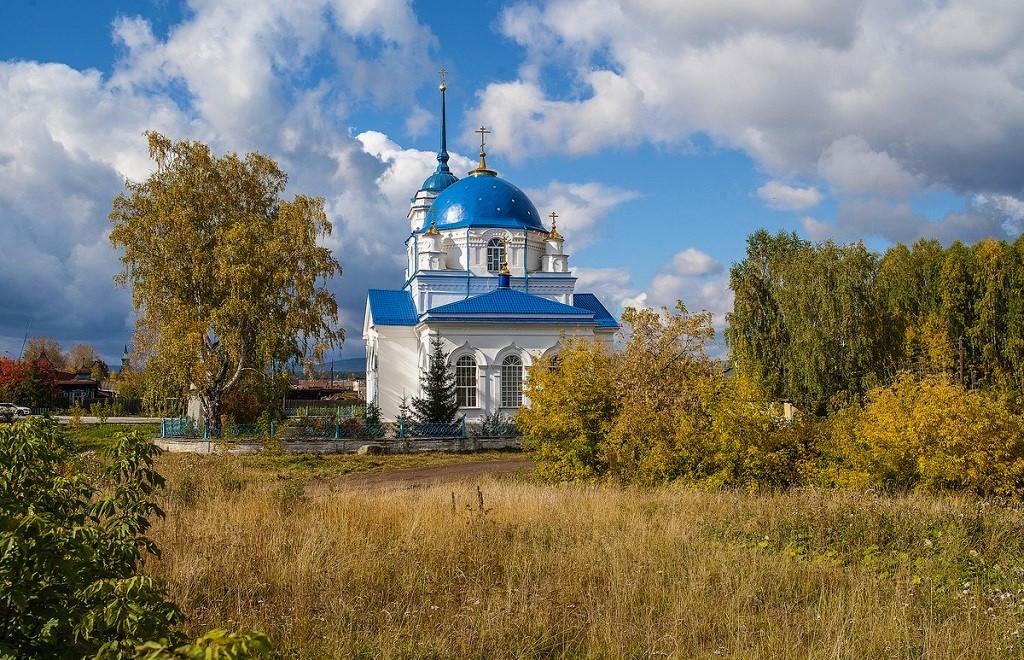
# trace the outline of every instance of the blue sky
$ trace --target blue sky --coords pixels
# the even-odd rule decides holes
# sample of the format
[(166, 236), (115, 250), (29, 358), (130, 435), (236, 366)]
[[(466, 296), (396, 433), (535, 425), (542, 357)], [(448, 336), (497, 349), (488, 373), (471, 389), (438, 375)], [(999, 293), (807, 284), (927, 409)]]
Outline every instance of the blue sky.
[(669, 305), (681, 297), (689, 307), (711, 309), (720, 325), (731, 304), (727, 267), (742, 257), (746, 235), (758, 228), (795, 231), (812, 240), (864, 241), (876, 249), (922, 237), (972, 242), (986, 236), (1016, 238), (1024, 221), (1024, 12), (1019, 2), (914, 2), (907, 0), (555, 0), (551, 2), (404, 2), (400, 0), (142, 0), (135, 2), (5, 2), (0, 45), (0, 350), (17, 354), (25, 333), (93, 344), (115, 361), (134, 326), (128, 292), (112, 285), (119, 261), (107, 242), (109, 204), (126, 178), (141, 179), (149, 172), (142, 131), (206, 140), (219, 152), (258, 150), (275, 157), (290, 175), (290, 191), (323, 195), (336, 231), (329, 240), (346, 273), (334, 283), (348, 335), (341, 357), (361, 356), (360, 326), (365, 288), (400, 286), (408, 199), (433, 166), (438, 118), (437, 70), (448, 69), (450, 146), (460, 176), (475, 155), (475, 127), (490, 127), (488, 164), (528, 192), (543, 214), (556, 210), (581, 290), (595, 290), (616, 313), (626, 304)]

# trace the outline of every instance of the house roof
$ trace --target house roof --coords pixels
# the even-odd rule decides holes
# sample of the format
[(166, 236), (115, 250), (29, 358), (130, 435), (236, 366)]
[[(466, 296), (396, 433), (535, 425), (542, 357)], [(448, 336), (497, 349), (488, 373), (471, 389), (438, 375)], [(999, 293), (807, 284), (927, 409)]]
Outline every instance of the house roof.
[(573, 297), (573, 305), (576, 307), (586, 309), (594, 312), (594, 317), (598, 327), (607, 328), (618, 328), (619, 324), (593, 293), (576, 293)]
[(377, 325), (404, 326), (415, 326), (419, 320), (411, 295), (407, 290), (391, 290), (369, 289), (368, 294), (368, 303), (373, 323)]

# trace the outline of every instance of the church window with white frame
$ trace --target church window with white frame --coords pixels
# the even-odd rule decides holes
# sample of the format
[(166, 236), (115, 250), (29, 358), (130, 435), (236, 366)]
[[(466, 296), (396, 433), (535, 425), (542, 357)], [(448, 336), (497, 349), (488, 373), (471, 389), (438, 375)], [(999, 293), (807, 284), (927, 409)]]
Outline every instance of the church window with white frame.
[(500, 238), (493, 238), (488, 241), (486, 249), (487, 251), (487, 270), (490, 272), (498, 272), (501, 268), (502, 263), (504, 256), (504, 246)]
[(523, 361), (518, 355), (509, 355), (502, 360), (500, 385), (501, 407), (518, 407), (522, 405), (523, 397)]
[(455, 368), (456, 384), (456, 396), (459, 407), (477, 407), (477, 365), (476, 360), (471, 356), (465, 355), (457, 359)]

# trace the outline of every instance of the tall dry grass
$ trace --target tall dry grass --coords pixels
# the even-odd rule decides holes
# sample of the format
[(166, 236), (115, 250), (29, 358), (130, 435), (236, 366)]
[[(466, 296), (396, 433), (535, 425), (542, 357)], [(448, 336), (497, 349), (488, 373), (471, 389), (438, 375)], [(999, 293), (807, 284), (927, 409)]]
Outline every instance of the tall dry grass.
[(1024, 619), (1024, 512), (969, 500), (817, 492), (754, 496), (672, 489), (642, 490), (586, 486), (553, 487), (521, 482), (480, 481), (484, 507), (480, 510), (476, 482), (401, 491), (365, 491), (311, 487), (300, 478), (284, 478), (235, 459), (209, 458), (199, 464), (168, 456), (161, 465), (169, 484), (162, 501), (168, 515), (154, 530), (164, 556), (146, 569), (169, 582), (173, 598), (185, 608), (192, 632), (226, 624), (266, 631), (284, 653), (300, 657), (509, 657), (958, 658), (1021, 657)]

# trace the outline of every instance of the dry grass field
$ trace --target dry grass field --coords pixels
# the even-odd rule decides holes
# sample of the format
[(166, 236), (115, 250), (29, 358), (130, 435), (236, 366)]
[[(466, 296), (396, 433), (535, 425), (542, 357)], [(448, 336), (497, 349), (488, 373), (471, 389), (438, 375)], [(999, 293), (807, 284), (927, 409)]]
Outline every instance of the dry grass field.
[(159, 467), (169, 480), (161, 502), (168, 515), (153, 531), (164, 556), (147, 564), (147, 571), (168, 580), (173, 598), (185, 609), (192, 634), (222, 625), (265, 630), (285, 657), (320, 658), (385, 657), (971, 658), (1020, 658), (1024, 651), (1024, 509), (968, 499), (810, 491), (776, 495), (701, 492), (679, 488), (637, 490), (606, 486), (546, 486), (523, 478), (479, 480), (402, 489), (348, 487), (324, 468), (246, 457), (163, 456)]

